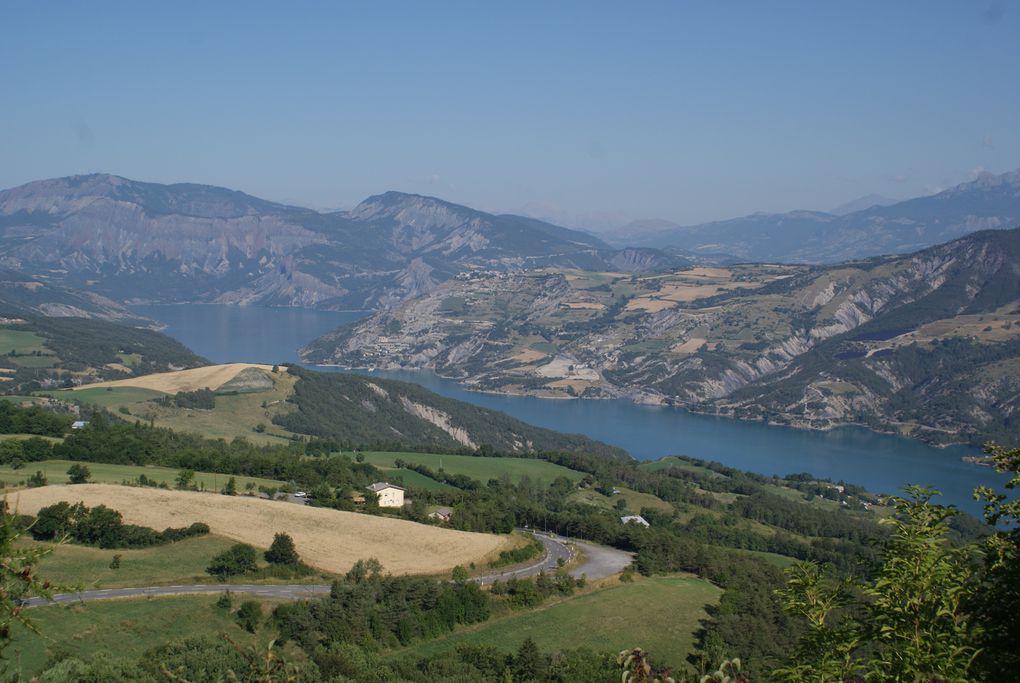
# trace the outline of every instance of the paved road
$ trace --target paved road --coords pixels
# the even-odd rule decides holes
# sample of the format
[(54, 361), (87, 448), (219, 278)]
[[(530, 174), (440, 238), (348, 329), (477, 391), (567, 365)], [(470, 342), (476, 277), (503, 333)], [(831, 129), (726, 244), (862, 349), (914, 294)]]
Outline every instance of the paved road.
[[(227, 591), (266, 597), (295, 600), (330, 593), (330, 584), (196, 584), (192, 585), (102, 589), (55, 595), (52, 599), (34, 598), (25, 601), (24, 607), (34, 607), (50, 604), (120, 598), (221, 593)], [(479, 583), (488, 584), (498, 579), (503, 580), (537, 575), (542, 571), (554, 571), (558, 568), (560, 558), (567, 564), (573, 559), (573, 554), (567, 543), (571, 543), (582, 551), (585, 556), (584, 562), (568, 572), (576, 578), (585, 575), (590, 579), (603, 578), (618, 573), (633, 560), (632, 554), (615, 549), (544, 533), (536, 532), (534, 536), (544, 544), (545, 550), (543, 557), (533, 564), (492, 573), (475, 578)]]

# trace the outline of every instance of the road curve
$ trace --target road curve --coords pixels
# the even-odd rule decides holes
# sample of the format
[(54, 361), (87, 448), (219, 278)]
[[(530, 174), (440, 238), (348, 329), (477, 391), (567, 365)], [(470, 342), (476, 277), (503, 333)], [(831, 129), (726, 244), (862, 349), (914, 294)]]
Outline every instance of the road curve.
[[(35, 607), (47, 605), (108, 599), (220, 593), (227, 591), (277, 599), (295, 600), (329, 594), (331, 586), (327, 584), (223, 584), (203, 584), (101, 589), (54, 595), (50, 598), (31, 598), (21, 603), (25, 607)], [(543, 571), (556, 571), (562, 559), (565, 565), (575, 557), (567, 542), (582, 550), (585, 560), (568, 573), (576, 578), (584, 575), (589, 579), (598, 579), (616, 574), (632, 562), (633, 554), (581, 541), (568, 539), (549, 533), (534, 532), (534, 536), (546, 547), (542, 558), (534, 563), (476, 577), (472, 580), (488, 585), (496, 580), (534, 576)]]

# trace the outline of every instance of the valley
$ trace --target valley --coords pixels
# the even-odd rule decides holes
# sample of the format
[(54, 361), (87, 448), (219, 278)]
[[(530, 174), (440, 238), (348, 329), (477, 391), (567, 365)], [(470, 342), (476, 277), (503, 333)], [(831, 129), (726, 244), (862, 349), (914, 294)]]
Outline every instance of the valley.
[(657, 276), (551, 270), (522, 273), (475, 272), (463, 275), (432, 292), (325, 335), (302, 350), (305, 361), (355, 367), (432, 370), (476, 390), (554, 398), (623, 398), (641, 403), (678, 405), (697, 411), (814, 429), (853, 424), (912, 436), (936, 444), (1010, 438), (1017, 386), (1003, 369), (1020, 351), (1018, 230), (980, 233), (905, 257), (886, 257), (828, 267), (748, 265), (696, 267)]

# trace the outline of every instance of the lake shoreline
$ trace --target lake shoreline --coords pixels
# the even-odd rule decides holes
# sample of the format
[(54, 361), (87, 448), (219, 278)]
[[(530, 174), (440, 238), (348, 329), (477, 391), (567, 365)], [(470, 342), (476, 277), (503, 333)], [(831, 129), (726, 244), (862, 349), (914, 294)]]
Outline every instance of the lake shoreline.
[(858, 422), (828, 422), (824, 427), (787, 415), (780, 415), (788, 418), (789, 422), (778, 422), (756, 417), (742, 417), (717, 411), (701, 410), (694, 407), (679, 405), (664, 397), (659, 401), (641, 401), (628, 394), (622, 394), (618, 397), (608, 396), (585, 397), (560, 394), (551, 395), (530, 391), (505, 391), (479, 388), (456, 377), (445, 375), (432, 369), (397, 366), (378, 366), (364, 367), (327, 363), (309, 363), (302, 361), (301, 365), (310, 369), (324, 368), (361, 373), (388, 372), (415, 373), (428, 373), (447, 381), (453, 382), (468, 392), (486, 395), (530, 398), (555, 401), (602, 401), (625, 400), (637, 405), (662, 407), (691, 414), (790, 429), (824, 433), (843, 428), (858, 428), (877, 434), (909, 439), (937, 449), (960, 447), (980, 449), (981, 445), (965, 441), (937, 442), (928, 440), (913, 434), (906, 434), (893, 429), (884, 429)]

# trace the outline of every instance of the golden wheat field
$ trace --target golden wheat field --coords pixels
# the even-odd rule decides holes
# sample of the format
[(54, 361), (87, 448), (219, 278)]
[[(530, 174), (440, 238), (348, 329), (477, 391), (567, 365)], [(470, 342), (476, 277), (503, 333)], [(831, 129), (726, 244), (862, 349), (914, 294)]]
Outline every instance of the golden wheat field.
[(109, 387), (137, 387), (174, 394), (180, 391), (193, 391), (201, 389), (216, 389), (234, 377), (242, 370), (252, 367), (269, 372), (273, 369), (271, 365), (243, 363), (230, 363), (163, 373), (151, 374), (133, 378), (83, 385), (77, 389), (91, 389)]
[(387, 572), (395, 574), (435, 574), (492, 557), (512, 543), (508, 537), (459, 531), (419, 524), (408, 521), (250, 497), (100, 484), (83, 484), (27, 489), (8, 495), (8, 505), (22, 514), (34, 514), (43, 507), (62, 501), (81, 502), (90, 507), (102, 504), (119, 511), (125, 522), (158, 529), (186, 526), (196, 521), (209, 524), (212, 533), (262, 548), (268, 548), (275, 533), (284, 532), (290, 534), (302, 559), (309, 565), (331, 572), (344, 573), (359, 559), (377, 558)]

